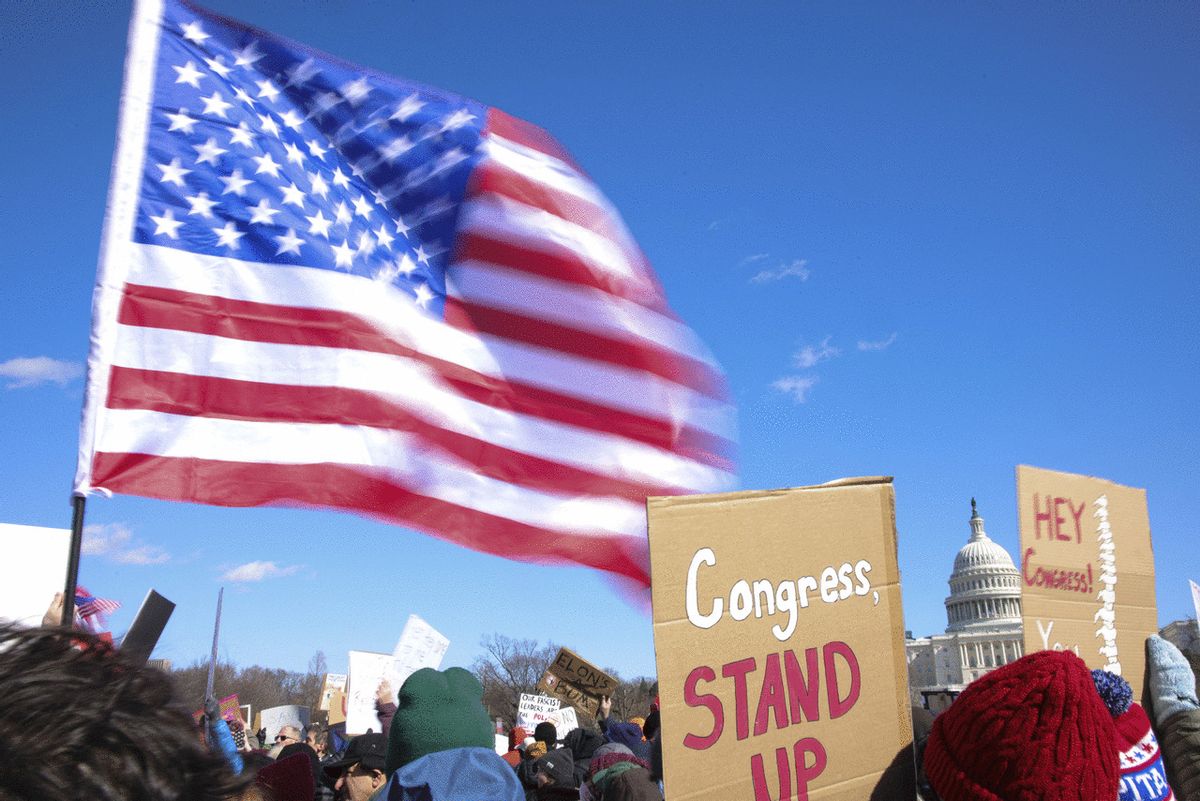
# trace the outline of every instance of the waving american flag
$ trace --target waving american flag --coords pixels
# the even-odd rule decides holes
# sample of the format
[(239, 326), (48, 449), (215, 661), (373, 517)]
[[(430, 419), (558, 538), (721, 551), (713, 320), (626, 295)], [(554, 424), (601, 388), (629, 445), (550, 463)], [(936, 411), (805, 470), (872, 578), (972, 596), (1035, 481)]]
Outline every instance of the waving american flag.
[(644, 496), (721, 489), (732, 484), (732, 413), (721, 372), (692, 332), (672, 313), (650, 267), (613, 208), (560, 145), (533, 125), (457, 95), (363, 69), (173, 0), (135, 3), (118, 140), (98, 276), (76, 492), (107, 491), (231, 506), (298, 503), (356, 511), (513, 559), (582, 563), (648, 584)]

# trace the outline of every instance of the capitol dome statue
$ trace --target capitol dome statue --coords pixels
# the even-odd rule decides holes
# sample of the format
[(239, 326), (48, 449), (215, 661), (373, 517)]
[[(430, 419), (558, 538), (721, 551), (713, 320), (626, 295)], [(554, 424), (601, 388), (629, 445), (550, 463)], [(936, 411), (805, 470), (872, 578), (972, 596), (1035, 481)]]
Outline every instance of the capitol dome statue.
[(1020, 574), (1008, 552), (988, 537), (973, 498), (969, 539), (956, 555), (949, 581), (950, 594), (945, 600), (948, 625), (944, 634), (908, 640), (906, 644), (910, 691), (914, 703), (926, 706), (936, 713), (972, 681), (995, 668), (1013, 661), (1023, 654)]

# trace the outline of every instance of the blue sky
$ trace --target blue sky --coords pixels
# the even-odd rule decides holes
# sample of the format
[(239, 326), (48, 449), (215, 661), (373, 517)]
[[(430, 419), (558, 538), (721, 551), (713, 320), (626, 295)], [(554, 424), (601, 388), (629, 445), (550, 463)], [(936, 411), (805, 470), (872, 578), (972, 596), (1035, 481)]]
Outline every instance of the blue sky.
[[(1179, 3), (1062, 5), (920, 3), (911, 5), (736, 3), (294, 3), (222, 0), (208, 6), (359, 63), (459, 92), (541, 125), (566, 145), (620, 209), (658, 271), (675, 309), (696, 328), (726, 368), (740, 413), (742, 487), (795, 486), (851, 475), (895, 475), (906, 626), (921, 635), (941, 630), (952, 556), (968, 537), (969, 498), (977, 496), (991, 536), (1016, 554), (1014, 465), (1021, 463), (1103, 476), (1149, 490), (1161, 623), (1191, 614), (1200, 441), (1196, 417), (1200, 231), (1200, 9)], [(180, 604), (157, 654), (185, 664), (207, 653), (218, 586), (226, 586), (222, 654), (235, 661), (302, 669), (318, 648), (338, 670), (349, 648), (390, 651), (409, 612), (423, 616), (452, 640), (447, 663), (469, 664), (488, 632), (560, 641), (629, 676), (654, 673), (651, 624), (588, 571), (510, 563), (356, 517), (312, 511), (220, 509), (118, 497), (89, 500), (88, 522), (97, 526), (80, 577), (90, 590), (125, 603), (112, 625), (120, 633), (150, 586)], [(0, 256), (7, 277), (0, 323), (0, 521), (67, 527), (92, 287), (115, 131), (128, 8), (124, 3), (8, 7), (0, 34), (3, 179)]]

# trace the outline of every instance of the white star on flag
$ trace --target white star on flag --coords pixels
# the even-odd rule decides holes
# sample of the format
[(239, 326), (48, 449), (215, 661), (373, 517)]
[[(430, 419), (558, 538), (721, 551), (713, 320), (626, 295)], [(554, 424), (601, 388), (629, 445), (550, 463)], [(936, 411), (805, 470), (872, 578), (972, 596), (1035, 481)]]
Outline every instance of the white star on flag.
[(252, 224), (256, 223), (273, 224), (273, 217), (282, 212), (272, 208), (269, 201), (264, 197), (256, 206), (250, 207), (252, 214), (250, 221)]
[(176, 221), (172, 210), (167, 208), (161, 216), (151, 216), (151, 218), (156, 224), (155, 235), (165, 234), (172, 239), (178, 239), (177, 229), (182, 225), (182, 221)]
[(208, 114), (212, 114), (223, 119), (227, 119), (227, 112), (233, 105), (225, 101), (219, 92), (214, 91), (212, 95), (201, 98), (204, 104), (204, 113)]
[(189, 215), (198, 215), (204, 218), (209, 218), (213, 217), (212, 210), (219, 205), (216, 201), (211, 200), (206, 192), (201, 192), (196, 195), (185, 197), (190, 206)]
[(183, 177), (191, 173), (191, 170), (182, 167), (181, 160), (177, 157), (167, 164), (158, 164), (158, 167), (163, 173), (160, 179), (161, 183), (172, 183), (180, 187), (184, 186)]
[(244, 232), (238, 231), (233, 221), (227, 221), (223, 227), (219, 228), (213, 228), (212, 230), (217, 236), (217, 245), (226, 247), (231, 251), (236, 250), (238, 246), (238, 241), (244, 236)]
[(278, 235), (275, 237), (279, 244), (279, 248), (276, 252), (276, 256), (286, 253), (292, 253), (298, 256), (300, 255), (300, 247), (303, 242), (303, 240), (295, 235), (294, 229), (288, 228), (286, 235)]
[(339, 267), (346, 267), (348, 270), (352, 265), (352, 260), (355, 252), (353, 248), (349, 246), (348, 241), (344, 239), (340, 246), (331, 246), (335, 256), (335, 264)]
[(227, 194), (231, 193), (240, 197), (245, 195), (245, 188), (254, 182), (252, 180), (244, 178), (240, 168), (235, 170), (228, 176), (218, 176), (219, 180), (225, 183), (226, 187), (221, 194)]
[(189, 60), (182, 66), (173, 66), (173, 68), (178, 74), (175, 83), (181, 83), (189, 85), (199, 90), (199, 80), (204, 77), (203, 73), (196, 69), (194, 62)]

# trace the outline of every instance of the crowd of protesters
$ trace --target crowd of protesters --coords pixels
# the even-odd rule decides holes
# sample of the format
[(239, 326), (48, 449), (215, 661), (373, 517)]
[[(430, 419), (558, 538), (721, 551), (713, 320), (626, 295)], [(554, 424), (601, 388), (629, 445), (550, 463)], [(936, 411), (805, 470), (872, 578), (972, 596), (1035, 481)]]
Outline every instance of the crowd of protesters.
[[(157, 801), (663, 801), (660, 713), (656, 701), (644, 715), (621, 719), (608, 698), (601, 700), (596, 727), (575, 728), (561, 737), (551, 722), (509, 731), (507, 753), (497, 753), (495, 724), (482, 703), (483, 687), (475, 676), (461, 668), (417, 670), (396, 692), (385, 683), (378, 688), (376, 706), (382, 729), (345, 740), (326, 729), (285, 726), (274, 732), (233, 731), (210, 696), (197, 724), (182, 703), (168, 674), (127, 660), (110, 644), (90, 634), (52, 624), (36, 628), (0, 626), (0, 801), (67, 801), (71, 799)], [(1147, 640), (1148, 710), (1135, 703), (1131, 686), (1113, 672), (1091, 671), (1071, 652), (1032, 653), (973, 682), (939, 717), (914, 708), (916, 797), (929, 801), (1200, 801), (1200, 703), (1191, 666), (1177, 648), (1157, 636)]]
[(65, 801), (75, 799), (150, 801), (427, 801), (662, 801), (657, 709), (646, 710), (646, 717), (620, 721), (606, 698), (596, 728), (574, 729), (560, 739), (554, 725), (543, 722), (530, 733), (519, 727), (509, 732), (509, 753), (497, 754), (496, 726), (482, 702), (483, 686), (473, 674), (461, 668), (417, 670), (395, 693), (385, 682), (378, 690), (376, 706), (382, 729), (345, 740), (329, 729), (285, 726), (274, 732), (249, 733), (236, 719), (232, 730), (213, 697), (207, 698), (198, 725), (183, 703), (167, 673), (128, 661), (111, 644), (85, 632), (52, 625), (36, 628), (0, 627), (0, 684), (6, 703), (0, 706), (0, 801)]

